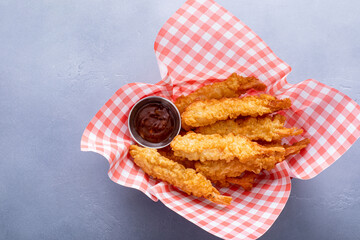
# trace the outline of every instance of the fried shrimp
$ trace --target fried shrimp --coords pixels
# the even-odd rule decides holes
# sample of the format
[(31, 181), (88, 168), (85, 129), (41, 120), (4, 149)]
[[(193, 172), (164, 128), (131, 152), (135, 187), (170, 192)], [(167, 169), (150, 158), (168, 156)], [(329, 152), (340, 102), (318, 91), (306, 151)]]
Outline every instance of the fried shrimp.
[(291, 102), (289, 98), (281, 100), (273, 96), (265, 94), (257, 96), (249, 96), (242, 98), (228, 98), (203, 100), (197, 101), (188, 106), (181, 117), (184, 124), (190, 127), (199, 127), (209, 125), (221, 120), (233, 119), (239, 116), (250, 116), (255, 117), (285, 109), (290, 108)]
[(257, 78), (253, 77), (244, 77), (240, 76), (235, 73), (233, 73), (227, 80), (204, 86), (190, 94), (186, 96), (181, 96), (175, 100), (175, 104), (181, 114), (184, 112), (187, 106), (188, 106), (192, 103), (197, 100), (216, 99), (224, 98), (225, 97), (229, 98), (238, 97), (242, 94), (244, 94), (247, 90), (252, 89), (261, 90), (265, 90), (266, 85), (260, 82)]
[(144, 172), (153, 177), (167, 182), (177, 187), (188, 194), (198, 197), (203, 197), (215, 203), (226, 205), (230, 205), (232, 198), (230, 197), (221, 195), (216, 188), (213, 187), (210, 181), (205, 178), (201, 173), (196, 173), (194, 169), (187, 169), (182, 165), (162, 156), (154, 149), (144, 148), (134, 145), (130, 146), (130, 154), (134, 159), (134, 161)]
[(192, 160), (208, 161), (211, 160), (213, 161), (222, 160), (230, 161), (236, 158), (241, 162), (256, 161), (257, 158), (278, 152), (284, 152), (284, 147), (264, 147), (256, 143), (251, 141), (245, 137), (230, 134), (223, 136), (218, 134), (208, 135), (197, 134), (193, 132), (190, 132), (183, 136), (176, 136), (170, 145), (173, 151), (175, 156), (182, 157)]
[(274, 152), (274, 154), (269, 156), (259, 157), (255, 161), (245, 162), (247, 163), (242, 162), (237, 159), (227, 162), (223, 160), (217, 161), (213, 161), (197, 162), (195, 165), (196, 171), (201, 173), (205, 176), (212, 181), (217, 181), (224, 180), (228, 178), (236, 177), (240, 176), (243, 172), (248, 171), (257, 174), (263, 170), (270, 170), (274, 168), (276, 164), (284, 160), (289, 156), (298, 153), (308, 145), (310, 141), (307, 138), (292, 145), (280, 145), (277, 147), (281, 147), (285, 150), (281, 152)]
[(227, 178), (240, 176), (243, 172), (248, 171), (258, 174), (264, 169), (266, 170), (270, 170), (275, 167), (276, 163), (283, 161), (285, 158), (285, 152), (284, 147), (282, 152), (275, 152), (268, 156), (257, 157), (255, 161), (242, 162), (237, 159), (232, 160), (234, 161), (227, 162), (223, 160), (217, 161), (213, 161), (197, 162), (195, 165), (196, 171), (201, 173), (205, 176), (212, 181), (224, 180)]
[(269, 116), (254, 118), (256, 117), (249, 117), (245, 119), (219, 121), (213, 124), (201, 127), (195, 130), (195, 132), (206, 135), (213, 134), (228, 135), (226, 134), (232, 133), (235, 135), (239, 135), (244, 136), (251, 140), (261, 140), (270, 142), (275, 140), (279, 140), (285, 137), (297, 135), (301, 134), (304, 131), (295, 127), (291, 128), (284, 128), (286, 117), (278, 114), (273, 117)]

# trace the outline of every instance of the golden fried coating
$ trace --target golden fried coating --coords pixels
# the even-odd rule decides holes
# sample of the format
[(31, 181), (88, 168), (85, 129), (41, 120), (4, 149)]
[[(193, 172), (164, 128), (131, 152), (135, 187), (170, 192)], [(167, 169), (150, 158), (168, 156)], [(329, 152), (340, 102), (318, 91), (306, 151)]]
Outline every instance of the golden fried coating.
[(292, 128), (284, 128), (286, 117), (278, 114), (273, 117), (269, 116), (255, 118), (253, 117), (249, 117), (245, 119), (219, 121), (213, 124), (201, 127), (195, 130), (195, 132), (206, 135), (213, 134), (228, 135), (226, 134), (232, 133), (235, 135), (239, 135), (244, 136), (251, 140), (262, 140), (270, 142), (275, 140), (279, 140), (285, 137), (302, 134), (303, 130), (302, 129)]
[(232, 161), (228, 162), (223, 160), (217, 161), (211, 161), (197, 162), (195, 165), (196, 171), (201, 173), (207, 178), (212, 181), (226, 180), (227, 178), (236, 177), (240, 176), (243, 172), (248, 171), (253, 172), (257, 174), (261, 172), (263, 169), (270, 170), (275, 167), (276, 163), (283, 161), (285, 158), (285, 152), (284, 147), (282, 152), (275, 152), (269, 156), (264, 155), (257, 158), (252, 161), (246, 162), (242, 162), (236, 159)]
[(266, 85), (260, 82), (257, 78), (253, 77), (244, 77), (240, 76), (235, 73), (233, 73), (227, 80), (204, 86), (201, 88), (186, 96), (181, 96), (175, 100), (175, 104), (181, 114), (184, 112), (186, 107), (190, 105), (193, 102), (197, 100), (214, 99), (238, 97), (242, 94), (244, 94), (247, 90), (252, 89), (261, 90), (265, 90)]
[(188, 106), (182, 116), (182, 121), (186, 126), (193, 127), (197, 127), (209, 125), (221, 120), (233, 119), (239, 116), (250, 116), (255, 117), (285, 109), (290, 108), (291, 102), (289, 98), (281, 100), (273, 96), (265, 94), (257, 96), (249, 96), (241, 98), (223, 98), (219, 100), (213, 99), (197, 101)]
[(306, 148), (310, 141), (309, 139), (304, 139), (300, 141), (295, 143), (292, 145), (284, 145), (285, 149), (285, 156), (287, 157), (291, 155), (293, 155), (299, 153), (302, 149)]
[(276, 164), (282, 161), (289, 156), (297, 153), (308, 145), (309, 141), (308, 139), (305, 139), (292, 145), (278, 145), (278, 147), (283, 147), (284, 151), (282, 152), (274, 152), (274, 154), (269, 156), (265, 156), (257, 158), (253, 161), (246, 162), (242, 162), (236, 159), (232, 161), (228, 162), (223, 160), (217, 161), (213, 161), (197, 162), (195, 165), (196, 171), (201, 173), (205, 176), (212, 181), (218, 181), (233, 177), (237, 177), (241, 175), (244, 171), (250, 171), (256, 174), (260, 173), (263, 169), (270, 170), (274, 168)]
[(226, 181), (229, 183), (241, 186), (241, 187), (245, 189), (243, 190), (250, 191), (252, 188), (255, 180), (258, 175), (259, 174), (254, 174), (256, 173), (246, 171), (242, 176), (234, 178), (233, 177), (229, 178), (226, 178)]
[(282, 140), (280, 139), (281, 140), (276, 140), (269, 142), (261, 140), (254, 141), (261, 145), (267, 147), (279, 147), (283, 146), (282, 144)]
[(230, 187), (231, 184), (236, 185), (238, 185), (244, 189), (244, 190), (249, 191), (251, 190), (255, 181), (255, 180), (258, 176), (259, 175), (252, 172), (245, 171), (241, 176), (237, 177), (232, 177), (221, 180), (213, 180), (212, 183), (216, 185), (218, 187)]
[(221, 188), (226, 187), (230, 187), (230, 183), (225, 180), (227, 179), (224, 179), (220, 180), (211, 180), (212, 183), (216, 186)]
[(176, 136), (170, 145), (173, 151), (175, 156), (183, 157), (192, 160), (198, 160), (202, 161), (213, 160), (215, 161), (222, 160), (230, 161), (236, 158), (241, 162), (256, 161), (257, 158), (278, 152), (284, 152), (284, 147), (264, 147), (242, 136), (236, 136), (230, 133), (230, 134), (223, 136), (218, 134), (208, 135), (197, 134), (193, 132), (190, 132), (183, 136)]
[(283, 144), (278, 140), (270, 142), (257, 141), (257, 143), (263, 146), (268, 147), (279, 147), (283, 146), (285, 149), (285, 157), (299, 153), (304, 147), (305, 149), (310, 142), (310, 140), (308, 139), (304, 139), (291, 145)]
[(195, 168), (195, 162), (197, 161), (191, 161), (186, 159), (186, 158), (175, 156), (173, 151), (172, 151), (170, 147), (165, 147), (167, 148), (159, 149), (158, 150), (158, 151), (162, 156), (167, 158), (178, 163), (183, 165), (186, 168)]
[(227, 196), (220, 195), (216, 188), (213, 187), (210, 181), (205, 178), (201, 173), (197, 173), (192, 169), (187, 169), (182, 165), (162, 156), (154, 149), (144, 148), (134, 145), (130, 146), (130, 153), (133, 158), (135, 163), (147, 174), (155, 178), (163, 180), (177, 187), (190, 195), (191, 194), (197, 197), (204, 197), (215, 203), (227, 205), (231, 203), (232, 198)]

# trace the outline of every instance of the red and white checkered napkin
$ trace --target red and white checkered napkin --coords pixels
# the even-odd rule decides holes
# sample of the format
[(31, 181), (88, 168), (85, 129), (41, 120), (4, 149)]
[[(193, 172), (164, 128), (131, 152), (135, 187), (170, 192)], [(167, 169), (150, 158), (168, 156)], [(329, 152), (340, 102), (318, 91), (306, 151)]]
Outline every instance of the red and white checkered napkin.
[[(116, 183), (141, 190), (154, 201), (160, 200), (168, 207), (200, 227), (219, 237), (227, 239), (255, 239), (261, 236), (274, 222), (282, 210), (289, 196), (291, 187), (290, 177), (305, 179), (312, 178), (330, 165), (344, 153), (356, 140), (360, 134), (360, 106), (340, 92), (314, 80), (307, 80), (295, 85), (287, 84), (286, 77), (291, 68), (275, 55), (271, 50), (251, 29), (222, 7), (212, 0), (192, 1), (185, 3), (165, 24), (156, 38), (155, 51), (163, 80), (155, 85), (140, 83), (128, 84), (119, 89), (94, 117), (86, 128), (81, 141), (81, 150), (86, 151), (95, 151), (107, 158), (110, 164), (109, 177)], [(290, 97), (293, 104), (290, 110), (285, 111), (288, 126), (302, 127), (306, 134), (287, 140), (291, 142), (307, 137), (311, 139), (311, 144), (299, 154), (290, 159), (279, 164), (271, 171), (262, 174), (251, 192), (246, 192), (236, 187), (219, 189), (222, 193), (233, 197), (232, 205), (227, 207), (214, 204), (207, 200), (189, 196), (164, 182), (153, 180), (134, 164), (128, 153), (129, 146), (133, 144), (127, 126), (127, 118), (132, 105), (141, 98), (151, 95), (158, 95), (174, 99), (183, 94), (188, 94), (202, 85), (227, 78), (233, 71), (245, 76), (254, 75), (268, 85), (267, 92), (281, 98)]]

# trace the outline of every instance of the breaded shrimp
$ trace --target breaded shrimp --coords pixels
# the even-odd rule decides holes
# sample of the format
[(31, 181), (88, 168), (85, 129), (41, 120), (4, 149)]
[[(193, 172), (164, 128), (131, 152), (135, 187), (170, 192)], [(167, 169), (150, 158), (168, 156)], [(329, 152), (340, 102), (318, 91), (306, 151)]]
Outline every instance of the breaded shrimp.
[(290, 108), (291, 102), (289, 98), (281, 100), (273, 96), (265, 94), (257, 96), (249, 96), (242, 98), (223, 98), (219, 100), (213, 99), (197, 101), (188, 106), (182, 116), (182, 120), (185, 125), (191, 127), (197, 127), (209, 125), (221, 120), (233, 119), (239, 116), (250, 116), (255, 117), (285, 109)]
[(204, 86), (190, 94), (186, 96), (181, 96), (176, 99), (175, 103), (180, 113), (184, 112), (186, 107), (190, 105), (193, 102), (197, 100), (214, 99), (238, 97), (242, 94), (244, 94), (247, 90), (252, 89), (261, 90), (265, 90), (266, 85), (260, 82), (257, 78), (253, 77), (244, 77), (240, 76), (235, 73), (233, 73), (227, 80)]
[(236, 177), (240, 176), (243, 172), (248, 171), (253, 173), (258, 174), (263, 170), (270, 170), (274, 168), (276, 164), (284, 160), (291, 155), (299, 153), (303, 149), (310, 143), (309, 139), (305, 139), (291, 145), (278, 145), (278, 147), (282, 147), (286, 150), (283, 152), (279, 152), (275, 153), (271, 156), (267, 156), (262, 158), (258, 158), (254, 161), (244, 163), (236, 159), (232, 161), (228, 162), (224, 161), (213, 161), (197, 162), (195, 165), (196, 171), (201, 173), (205, 176), (212, 181), (217, 181), (226, 180), (227, 178)]
[(270, 142), (275, 140), (279, 140), (285, 137), (297, 135), (301, 134), (304, 131), (295, 127), (291, 128), (284, 128), (286, 117), (278, 114), (273, 117), (269, 116), (254, 118), (256, 117), (249, 117), (245, 119), (219, 121), (213, 124), (201, 127), (195, 130), (196, 133), (205, 134), (205, 135), (214, 134), (226, 135), (230, 133), (237, 135), (245, 136), (251, 140), (262, 140)]
[(162, 156), (154, 149), (144, 148), (134, 145), (130, 146), (130, 155), (134, 158), (134, 162), (146, 173), (151, 176), (158, 179), (163, 180), (177, 187), (188, 194), (198, 197), (203, 197), (215, 203), (226, 205), (230, 205), (232, 197), (220, 195), (217, 189), (212, 186), (211, 182), (204, 177), (201, 173), (196, 173), (194, 169), (187, 169), (182, 165)]
[(260, 173), (263, 169), (267, 170), (271, 170), (279, 162), (283, 161), (285, 158), (285, 150), (281, 152), (274, 152), (273, 154), (266, 156), (261, 156), (252, 161), (246, 162), (242, 162), (237, 159), (227, 162), (223, 160), (217, 161), (213, 161), (197, 162), (195, 165), (196, 171), (203, 174), (207, 178), (212, 181), (226, 180), (228, 178), (235, 177), (239, 177), (242, 173), (246, 171), (250, 171), (256, 174)]
[(190, 132), (183, 136), (176, 136), (170, 145), (173, 151), (175, 156), (186, 158), (190, 160), (211, 161), (225, 160), (230, 161), (236, 158), (237, 159), (242, 162), (256, 161), (259, 157), (271, 155), (275, 152), (284, 152), (284, 147), (264, 147), (256, 143), (251, 141), (245, 137), (240, 136), (236, 136), (230, 133), (230, 134), (223, 136), (218, 134), (208, 135), (197, 134), (193, 132)]

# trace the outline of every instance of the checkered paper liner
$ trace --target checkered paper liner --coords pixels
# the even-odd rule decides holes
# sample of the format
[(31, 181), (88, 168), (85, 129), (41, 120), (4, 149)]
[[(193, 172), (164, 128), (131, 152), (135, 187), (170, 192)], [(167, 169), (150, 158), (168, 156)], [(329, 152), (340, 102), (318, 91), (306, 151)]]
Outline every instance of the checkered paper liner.
[[(225, 239), (256, 239), (266, 232), (276, 219), (284, 207), (289, 196), (291, 187), (291, 177), (306, 179), (314, 177), (344, 154), (360, 135), (360, 106), (344, 94), (315, 80), (310, 79), (295, 85), (288, 84), (285, 77), (292, 71), (287, 64), (276, 56), (266, 44), (251, 29), (222, 7), (212, 0), (187, 1), (161, 28), (155, 42), (155, 52), (158, 60), (162, 81), (156, 84), (134, 83), (128, 84), (119, 89), (100, 110), (85, 129), (81, 141), (81, 150), (86, 151), (94, 151), (104, 156), (109, 161), (110, 167), (108, 175), (116, 183), (142, 191), (154, 201), (160, 200), (169, 208), (210, 233)], [(128, 153), (129, 147), (132, 143), (127, 125), (128, 112), (137, 101), (147, 96), (154, 95), (162, 96), (173, 100), (183, 94), (188, 94), (202, 86), (228, 77), (233, 71), (245, 76), (255, 76), (268, 85), (266, 92), (281, 98), (289, 97), (293, 103), (291, 109), (282, 112), (287, 118), (287, 125), (305, 129), (305, 135), (286, 139), (290, 143), (308, 137), (311, 142), (307, 148), (290, 159), (279, 164), (271, 171), (262, 173), (251, 191), (247, 192), (235, 186), (219, 189), (222, 194), (232, 196), (234, 202), (229, 206), (217, 205), (205, 199), (189, 196), (169, 184), (152, 179), (133, 163)]]

